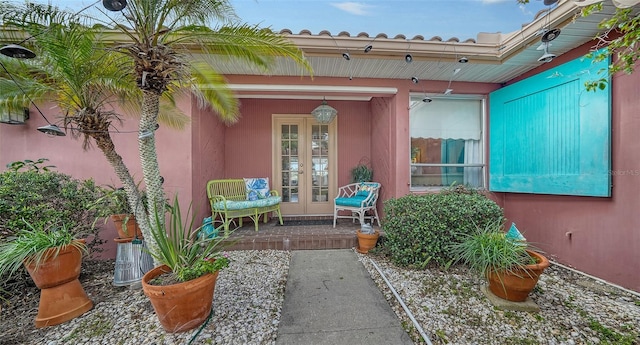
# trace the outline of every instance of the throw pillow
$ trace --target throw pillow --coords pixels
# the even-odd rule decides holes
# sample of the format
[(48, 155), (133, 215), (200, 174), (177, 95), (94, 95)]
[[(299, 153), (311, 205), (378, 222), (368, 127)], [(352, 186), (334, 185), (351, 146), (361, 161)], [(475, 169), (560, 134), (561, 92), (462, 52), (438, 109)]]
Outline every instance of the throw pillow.
[(254, 200), (263, 199), (270, 197), (269, 180), (268, 178), (244, 178), (245, 183), (246, 187), (247, 200), (254, 201)]

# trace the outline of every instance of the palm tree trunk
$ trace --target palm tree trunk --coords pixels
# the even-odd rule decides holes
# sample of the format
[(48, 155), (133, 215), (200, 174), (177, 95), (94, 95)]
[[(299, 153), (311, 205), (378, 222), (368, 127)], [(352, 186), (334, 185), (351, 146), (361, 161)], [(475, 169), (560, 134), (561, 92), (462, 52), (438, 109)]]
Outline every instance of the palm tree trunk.
[(135, 181), (123, 161), (122, 157), (115, 151), (115, 145), (107, 131), (105, 136), (103, 133), (94, 136), (97, 146), (103, 153), (110, 164), (114, 169), (117, 176), (123, 185), (127, 195), (127, 199), (130, 205), (134, 205), (132, 208), (134, 212), (137, 222), (146, 239), (150, 234), (150, 227), (148, 215), (146, 214), (140, 192)]
[[(149, 216), (149, 225), (155, 229), (164, 229), (165, 213), (165, 198), (160, 175), (160, 170), (157, 157), (155, 141), (155, 135), (150, 135), (139, 139), (138, 141), (141, 164), (147, 195), (147, 199)], [(152, 91), (143, 90), (143, 94), (142, 113), (139, 126), (139, 138), (149, 131), (154, 134), (156, 129), (159, 110), (159, 94)], [(157, 252), (157, 244), (150, 233), (143, 233), (150, 251)], [(161, 263), (154, 259), (155, 267)], [(158, 217), (154, 216), (158, 213)]]

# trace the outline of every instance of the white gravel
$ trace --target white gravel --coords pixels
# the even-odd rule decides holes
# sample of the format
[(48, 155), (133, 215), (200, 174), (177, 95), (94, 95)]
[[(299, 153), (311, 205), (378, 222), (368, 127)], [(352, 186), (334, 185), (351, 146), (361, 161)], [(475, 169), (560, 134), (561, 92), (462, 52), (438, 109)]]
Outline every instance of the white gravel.
[(360, 259), (395, 311), (416, 343), (424, 343), (411, 321), (369, 259), (373, 259), (398, 293), (430, 340), (434, 344), (540, 344), (555, 345), (588, 344), (635, 345), (640, 344), (640, 297), (555, 265), (545, 271), (530, 297), (540, 308), (540, 312), (505, 311), (496, 309), (481, 291), (484, 281), (463, 267), (453, 267), (444, 272), (438, 269), (414, 270), (400, 269), (382, 257), (374, 257), (358, 254)]
[[(196, 329), (181, 333), (168, 333), (163, 330), (148, 299), (140, 289), (118, 288), (105, 284), (105, 289), (113, 289), (114, 293), (98, 303), (94, 300), (94, 308), (82, 316), (62, 324), (37, 330), (33, 330), (24, 344), (40, 344), (51, 345), (84, 344), (127, 345), (194, 344), (273, 344), (276, 339), (291, 252), (273, 251), (228, 251), (231, 261), (230, 266), (220, 272), (216, 285), (213, 303), (214, 314), (202, 330)], [(112, 280), (113, 276), (106, 275), (104, 279)], [(32, 324), (26, 327), (33, 329)]]
[[(640, 344), (640, 297), (611, 287), (567, 270), (553, 266), (545, 272), (531, 297), (540, 307), (540, 313), (496, 310), (480, 291), (482, 281), (462, 267), (455, 267), (445, 272), (433, 269), (417, 271), (398, 268), (379, 256), (356, 254), (376, 282), (416, 344), (423, 343), (421, 338), (402, 308), (370, 262), (370, 256), (374, 259), (408, 306), (416, 319), (434, 344)], [(291, 252), (271, 251), (229, 251), (233, 263), (218, 276), (213, 305), (215, 314), (203, 329), (174, 334), (164, 332), (148, 300), (141, 290), (112, 286), (113, 272), (106, 272), (83, 283), (94, 302), (94, 308), (80, 317), (57, 326), (35, 330), (32, 325), (37, 299), (31, 292), (13, 300), (14, 311), (3, 309), (0, 320), (0, 334), (9, 321), (7, 312), (30, 314), (22, 321), (16, 321), (21, 328), (20, 337), (0, 337), (0, 345), (27, 344), (59, 345), (66, 344), (132, 344), (139, 345), (190, 344), (245, 344), (252, 345), (275, 344), (282, 307)], [(5, 339), (20, 339), (18, 342)]]

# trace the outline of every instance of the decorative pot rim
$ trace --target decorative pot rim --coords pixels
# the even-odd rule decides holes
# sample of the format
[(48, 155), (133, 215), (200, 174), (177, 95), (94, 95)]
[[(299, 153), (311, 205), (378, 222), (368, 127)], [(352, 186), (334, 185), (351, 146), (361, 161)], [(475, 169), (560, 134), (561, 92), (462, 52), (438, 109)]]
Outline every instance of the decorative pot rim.
[(368, 234), (362, 233), (360, 229), (357, 229), (356, 232), (358, 236), (375, 236), (380, 234), (380, 230), (376, 229), (374, 233), (372, 234)]

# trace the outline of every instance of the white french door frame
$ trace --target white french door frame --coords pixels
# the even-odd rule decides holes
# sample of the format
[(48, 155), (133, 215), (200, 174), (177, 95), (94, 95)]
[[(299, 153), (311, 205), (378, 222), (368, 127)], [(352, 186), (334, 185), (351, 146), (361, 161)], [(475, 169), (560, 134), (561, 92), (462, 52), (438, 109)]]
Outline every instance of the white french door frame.
[[(333, 200), (337, 192), (337, 119), (328, 124), (327, 132), (329, 136), (326, 156), (328, 159), (326, 181), (320, 182), (320, 188), (318, 184), (319, 172), (314, 169), (314, 161), (322, 160), (323, 157), (318, 158), (318, 151), (313, 149), (314, 138), (312, 138), (312, 130), (314, 125), (321, 125), (310, 114), (273, 114), (272, 119), (272, 173), (273, 179), (272, 186), (283, 198), (281, 209), (283, 215), (299, 216), (306, 215), (326, 215), (333, 214)], [(296, 146), (302, 148), (296, 152), (296, 163), (293, 168), (285, 162), (289, 169), (297, 169), (296, 188), (291, 186), (291, 181), (287, 181), (283, 187), (283, 175), (288, 176), (294, 172), (283, 169), (283, 160), (292, 158), (285, 152), (283, 156), (282, 131), (282, 126), (298, 126), (298, 140)], [(328, 194), (325, 196), (318, 196), (318, 191), (326, 185)], [(297, 191), (296, 198), (292, 197), (292, 190)]]

